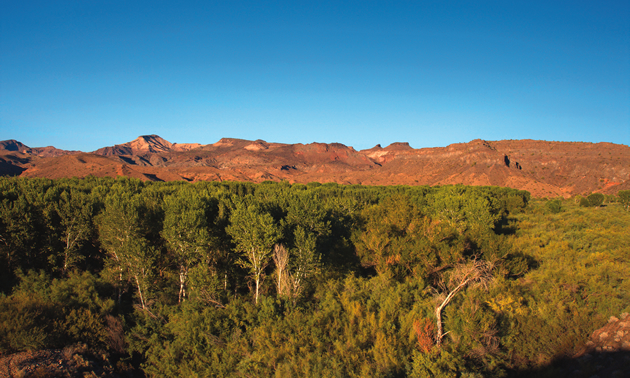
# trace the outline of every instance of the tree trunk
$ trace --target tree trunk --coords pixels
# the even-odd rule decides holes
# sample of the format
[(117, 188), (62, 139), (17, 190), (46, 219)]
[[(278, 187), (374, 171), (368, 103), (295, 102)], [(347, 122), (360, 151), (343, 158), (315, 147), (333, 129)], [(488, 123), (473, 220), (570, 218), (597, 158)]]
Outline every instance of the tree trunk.
[(436, 338), (436, 345), (440, 346), (445, 333), (443, 333), (442, 311), (450, 302), (455, 295), (469, 284), (477, 282), (485, 286), (492, 277), (491, 277), (490, 273), (492, 269), (492, 265), (484, 261), (474, 260), (465, 265), (461, 264), (454, 270), (450, 279), (452, 283), (459, 283), (446, 297), (439, 306), (437, 306), (435, 311), (437, 331)]
[(145, 302), (142, 292), (141, 286), (137, 275), (134, 275), (135, 280), (137, 285), (139, 297), (140, 297), (141, 305), (143, 310), (146, 309)]
[(442, 316), (442, 311), (447, 304), (451, 301), (455, 294), (459, 291), (469, 283), (471, 279), (467, 279), (455, 288), (454, 290), (450, 292), (441, 304), (437, 307), (435, 312), (436, 316), (436, 324), (437, 328), (436, 341), (436, 345), (440, 346), (442, 339), (444, 335), (443, 332)]
[(66, 247), (64, 253), (64, 264), (62, 272), (63, 276), (66, 276), (68, 264), (68, 261), (69, 257), (68, 257), (70, 245), (70, 233), (68, 233), (66, 239)]
[(258, 304), (259, 292), (260, 274), (257, 274), (256, 277), (255, 282), (256, 280), (256, 284), (255, 301), (256, 305)]
[(178, 303), (181, 303), (185, 298), (185, 284), (187, 276), (187, 273), (184, 267), (180, 265), (180, 276), (179, 274), (180, 282), (179, 299)]
[(122, 283), (123, 279), (122, 274), (122, 268), (120, 268), (119, 275), (118, 294), (118, 303), (119, 307), (121, 305), (122, 289)]

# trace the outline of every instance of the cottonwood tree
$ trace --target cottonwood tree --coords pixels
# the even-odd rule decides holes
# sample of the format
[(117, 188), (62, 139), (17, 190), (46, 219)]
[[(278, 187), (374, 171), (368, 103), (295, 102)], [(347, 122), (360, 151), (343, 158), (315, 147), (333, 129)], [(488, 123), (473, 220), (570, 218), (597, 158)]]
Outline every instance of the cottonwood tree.
[(280, 237), (279, 229), (271, 215), (263, 210), (258, 204), (248, 203), (245, 200), (237, 205), (230, 218), (230, 225), (225, 229), (236, 245), (236, 250), (241, 253), (241, 257), (237, 260), (237, 264), (248, 270), (252, 277), (255, 283), (255, 302), (258, 303), (259, 293), (261, 282), (265, 269), (270, 261), (274, 246)]
[(276, 244), (274, 247), (273, 260), (276, 267), (276, 287), (277, 293), (279, 297), (286, 297), (290, 296), (291, 292), (291, 279), (290, 274), (288, 269), (289, 257), (289, 251), (281, 244)]
[(287, 292), (295, 302), (302, 292), (308, 279), (320, 268), (321, 254), (318, 250), (319, 243), (331, 235), (331, 223), (328, 217), (328, 210), (323, 206), (321, 201), (310, 193), (296, 193), (289, 200), (286, 218), (286, 233), (290, 240), (289, 244), (287, 270)]
[(277, 292), (280, 297), (291, 297), (294, 303), (301, 294), (309, 278), (319, 270), (321, 256), (316, 250), (316, 239), (314, 235), (306, 232), (302, 227), (298, 226), (294, 232), (294, 247), (290, 251), (280, 244), (276, 244), (274, 251), (273, 258), (276, 268), (276, 280)]
[(316, 237), (299, 226), (294, 230), (294, 242), (295, 246), (293, 252), (294, 257), (292, 267), (293, 276), (292, 283), (292, 289), (294, 300), (301, 294), (304, 288), (306, 281), (316, 273), (320, 268), (321, 255), (316, 251)]
[(106, 197), (104, 210), (97, 219), (99, 238), (102, 246), (110, 255), (112, 264), (118, 272), (119, 278), (119, 285), (118, 302), (120, 303), (124, 277), (126, 272), (136, 288), (142, 309), (147, 309), (148, 282), (153, 272), (153, 265), (156, 255), (155, 250), (149, 244), (145, 236), (147, 227), (143, 223), (145, 216), (141, 195), (124, 192), (112, 192)]
[(62, 273), (66, 276), (68, 271), (84, 258), (79, 252), (80, 246), (91, 236), (92, 230), (92, 220), (94, 204), (90, 196), (78, 190), (71, 189), (68, 191), (64, 190), (54, 204), (54, 208), (60, 220), (60, 231), (59, 236), (63, 245), (62, 258)]
[(472, 285), (476, 285), (486, 288), (492, 278), (491, 274), (493, 266), (485, 260), (472, 260), (465, 263), (457, 264), (447, 275), (443, 280), (441, 285), (442, 291), (437, 298), (438, 303), (435, 310), (437, 334), (436, 335), (436, 345), (440, 346), (443, 338), (447, 334), (443, 332), (442, 311), (452, 300), (456, 295), (467, 287)]
[(209, 223), (206, 217), (207, 198), (202, 197), (196, 190), (182, 189), (164, 199), (164, 207), (165, 215), (163, 225), (162, 236), (166, 242), (167, 246), (179, 268), (179, 302), (185, 299), (188, 276), (191, 269), (202, 262), (209, 262), (211, 245), (213, 240), (209, 231)]

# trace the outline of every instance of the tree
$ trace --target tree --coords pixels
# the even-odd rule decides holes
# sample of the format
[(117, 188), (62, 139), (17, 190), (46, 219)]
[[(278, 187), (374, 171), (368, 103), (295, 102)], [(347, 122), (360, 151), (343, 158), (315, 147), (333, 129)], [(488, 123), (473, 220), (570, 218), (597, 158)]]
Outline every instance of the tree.
[(78, 190), (70, 189), (72, 190), (62, 192), (54, 206), (56, 212), (60, 220), (60, 238), (63, 245), (62, 259), (63, 259), (62, 272), (65, 276), (69, 270), (84, 258), (78, 253), (81, 246), (90, 236), (92, 229), (93, 203), (90, 196)]
[(276, 244), (274, 250), (273, 258), (276, 268), (276, 280), (277, 292), (280, 297), (291, 297), (294, 303), (301, 294), (307, 281), (320, 267), (320, 256), (316, 251), (316, 237), (312, 234), (308, 234), (301, 226), (297, 226), (294, 232), (294, 243), (295, 247), (290, 251), (280, 244)]
[(600, 207), (603, 203), (605, 196), (601, 193), (593, 193), (586, 197), (588, 201), (590, 206), (595, 207)]
[(207, 205), (206, 201), (197, 191), (186, 188), (180, 190), (164, 199), (165, 216), (163, 225), (162, 236), (166, 242), (167, 246), (179, 268), (179, 303), (186, 297), (186, 288), (189, 270), (201, 262), (207, 261), (212, 240), (208, 229), (209, 225), (206, 216), (205, 210)]
[(312, 234), (307, 233), (302, 227), (298, 226), (294, 232), (294, 248), (292, 252), (292, 259), (290, 263), (292, 274), (291, 280), (292, 286), (292, 295), (295, 301), (300, 295), (304, 287), (305, 283), (311, 276), (317, 272), (320, 266), (321, 255), (316, 250), (316, 237)]
[(255, 282), (255, 302), (258, 303), (260, 285), (265, 269), (268, 264), (273, 252), (273, 247), (280, 237), (280, 232), (271, 215), (263, 210), (259, 205), (244, 201), (239, 203), (230, 218), (230, 224), (226, 230), (236, 245), (236, 250), (240, 252), (243, 256), (236, 262), (241, 266), (249, 271)]
[(110, 255), (113, 264), (118, 271), (119, 279), (119, 291), (118, 300), (120, 304), (124, 273), (128, 273), (130, 278), (136, 287), (142, 309), (147, 309), (148, 281), (153, 272), (153, 265), (155, 258), (155, 251), (149, 244), (145, 237), (147, 227), (142, 223), (145, 217), (141, 195), (124, 192), (113, 192), (105, 198), (105, 209), (99, 216), (97, 221), (99, 233), (99, 238), (103, 247)]
[[(398, 267), (409, 267), (414, 255), (414, 247), (425, 220), (419, 210), (406, 195), (395, 195), (387, 198), (377, 205), (366, 208), (361, 214), (364, 221), (364, 231), (356, 237), (357, 254), (361, 259), (363, 264), (374, 266), (379, 275), (388, 272), (395, 273)], [(403, 271), (397, 273), (408, 273)]]
[(477, 234), (482, 234), (491, 230), (499, 219), (500, 215), (497, 210), (496, 199), (480, 190), (475, 190), (462, 186), (458, 185), (446, 187), (433, 194), (431, 206), (435, 217), (448, 223), (461, 234), (471, 231)]
[(443, 281), (443, 293), (438, 298), (439, 303), (435, 309), (437, 333), (436, 334), (436, 344), (440, 346), (444, 335), (443, 330), (442, 311), (451, 301), (457, 293), (463, 290), (468, 286), (472, 284), (476, 284), (485, 288), (492, 278), (491, 273), (493, 266), (484, 260), (472, 260), (466, 263), (456, 265), (449, 275), (447, 279)]
[(617, 193), (619, 200), (619, 201), (626, 210), (626, 211), (630, 210), (630, 190), (622, 190)]
[(291, 287), (290, 283), (291, 279), (288, 269), (289, 257), (289, 251), (281, 244), (276, 244), (274, 248), (273, 260), (275, 264), (276, 268), (276, 282), (277, 292), (278, 296), (283, 297), (289, 296), (291, 291)]
[(545, 207), (550, 213), (555, 214), (559, 213), (563, 211), (562, 205), (562, 201), (559, 199), (549, 200), (545, 205)]
[(30, 260), (28, 251), (34, 248), (36, 242), (37, 234), (35, 227), (34, 216), (31, 206), (23, 196), (14, 201), (10, 201), (6, 199), (0, 202), (0, 249), (6, 260), (6, 264), (10, 269), (14, 269), (20, 265), (22, 259), (25, 264), (25, 268), (32, 264)]

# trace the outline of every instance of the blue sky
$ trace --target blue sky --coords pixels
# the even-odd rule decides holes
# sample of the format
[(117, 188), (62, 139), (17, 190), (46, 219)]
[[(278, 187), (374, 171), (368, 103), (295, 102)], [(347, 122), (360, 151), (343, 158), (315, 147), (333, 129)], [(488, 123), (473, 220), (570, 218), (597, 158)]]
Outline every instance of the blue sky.
[(59, 148), (87, 151), (132, 140), (143, 134), (157, 134), (170, 141), (180, 143), (213, 143), (225, 137), (288, 143), (339, 142), (359, 149), (405, 141), (415, 148), (443, 146), (479, 138), (488, 140), (517, 139), (630, 143), (630, 3), (626, 1), (174, 1), (18, 1), (0, 0), (0, 140), (16, 139), (32, 147), (53, 145)]

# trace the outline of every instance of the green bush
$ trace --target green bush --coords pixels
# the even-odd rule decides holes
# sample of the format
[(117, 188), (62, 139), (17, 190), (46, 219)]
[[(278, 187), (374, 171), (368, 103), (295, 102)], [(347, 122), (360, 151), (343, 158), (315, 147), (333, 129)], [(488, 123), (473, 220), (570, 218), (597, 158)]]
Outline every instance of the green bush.
[(588, 201), (591, 207), (598, 207), (602, 205), (605, 198), (604, 194), (598, 193), (591, 193), (587, 198)]
[(545, 205), (546, 210), (554, 215), (563, 211), (562, 205), (562, 201), (558, 199), (548, 201)]
[(37, 297), (23, 296), (16, 297), (5, 297), (0, 299), (0, 354), (26, 350), (27, 351), (34, 351), (46, 346), (49, 339), (46, 325), (49, 324), (47, 315), (51, 312), (51, 307)]

